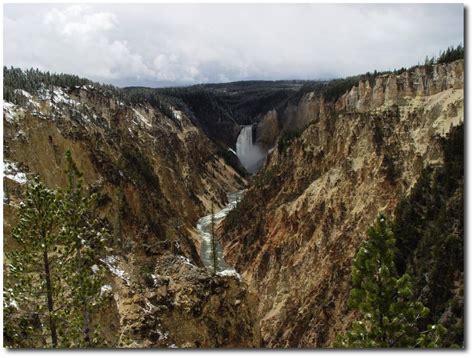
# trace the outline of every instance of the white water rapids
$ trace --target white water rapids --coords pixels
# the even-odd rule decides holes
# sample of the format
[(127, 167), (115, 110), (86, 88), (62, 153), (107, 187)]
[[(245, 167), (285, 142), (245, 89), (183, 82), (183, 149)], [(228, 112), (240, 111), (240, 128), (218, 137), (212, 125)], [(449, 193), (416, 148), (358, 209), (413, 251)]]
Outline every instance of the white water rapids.
[[(201, 259), (205, 266), (211, 271), (213, 271), (213, 265), (212, 246), (211, 241), (212, 237), (211, 232), (212, 213), (199, 219), (196, 227), (201, 237), (202, 242), (201, 245), (201, 254), (200, 252)], [(241, 191), (228, 194), (228, 204), (222, 209), (214, 214), (214, 221), (215, 225), (222, 221), (227, 214), (234, 208), (240, 200), (243, 192)], [(237, 274), (235, 270), (226, 263), (223, 256), (222, 246), (218, 237), (216, 237), (217, 272), (222, 275), (233, 275)]]

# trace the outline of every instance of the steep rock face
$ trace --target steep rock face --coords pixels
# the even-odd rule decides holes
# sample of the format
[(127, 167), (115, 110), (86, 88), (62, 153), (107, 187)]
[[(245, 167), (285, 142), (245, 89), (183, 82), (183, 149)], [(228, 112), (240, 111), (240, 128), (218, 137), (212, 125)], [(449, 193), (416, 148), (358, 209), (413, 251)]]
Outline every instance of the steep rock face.
[(302, 96), (302, 97), (297, 104), (289, 104), (286, 108), (282, 115), (281, 121), (283, 131), (289, 131), (300, 130), (302, 129), (311, 122), (317, 120), (318, 118), (325, 117), (330, 113), (331, 107), (321, 96), (319, 96), (314, 92), (309, 92)]
[[(10, 231), (15, 222), (15, 215), (25, 182), (37, 173), (46, 185), (52, 188), (65, 188), (66, 184), (64, 152), (70, 149), (89, 189), (99, 194), (98, 213), (108, 223), (114, 240), (108, 243), (110, 256), (103, 259), (110, 271), (111, 305), (102, 318), (107, 329), (110, 344), (123, 346), (216, 345), (255, 346), (259, 340), (258, 335), (254, 335), (253, 304), (248, 303), (245, 285), (238, 280), (226, 277), (213, 278), (204, 270), (198, 254), (200, 242), (195, 226), (197, 219), (209, 211), (212, 203), (224, 206), (228, 193), (241, 189), (246, 182), (217, 155), (217, 150), (210, 140), (180, 111), (170, 107), (170, 116), (147, 104), (128, 106), (112, 95), (89, 86), (66, 88), (44, 86), (36, 95), (17, 89), (26, 99), (26, 104), (21, 106), (5, 102), (4, 109), (5, 202), (4, 218), (5, 250), (11, 249)], [(139, 332), (147, 320), (161, 322), (162, 312), (146, 307), (143, 299), (135, 300), (136, 295), (154, 297), (162, 289), (171, 301), (167, 315), (181, 317), (167, 327), (168, 340), (158, 333), (144, 336)], [(202, 314), (193, 314), (187, 302), (201, 295), (209, 297), (201, 310), (209, 314), (209, 319), (203, 321)], [(238, 324), (248, 334), (238, 338), (220, 327)], [(150, 267), (165, 280), (156, 286), (147, 286), (145, 277), (150, 281)], [(170, 294), (164, 282), (178, 282)], [(183, 267), (192, 267), (186, 278), (181, 278)], [(125, 333), (130, 325), (140, 326), (131, 334)], [(209, 291), (210, 284), (220, 286), (219, 292)], [(191, 329), (198, 335), (195, 343)]]
[(325, 101), (323, 97), (313, 91), (304, 94), (296, 103), (289, 102), (283, 110), (278, 112), (274, 109), (265, 114), (258, 123), (256, 132), (257, 138), (257, 142), (262, 143), (265, 147), (270, 148), (276, 144), (278, 138), (281, 133), (294, 133), (302, 130), (310, 123), (318, 118), (326, 117), (332, 113), (334, 105)]
[(256, 142), (262, 145), (266, 148), (272, 147), (276, 141), (279, 134), (279, 125), (277, 111), (273, 110), (266, 113), (258, 123), (256, 130)]
[(463, 59), (446, 64), (438, 64), (431, 66), (416, 67), (413, 72), (404, 72), (398, 75), (392, 73), (383, 76), (377, 77), (373, 87), (368, 80), (363, 81), (359, 81), (358, 86), (354, 86), (350, 91), (339, 98), (336, 103), (335, 110), (354, 111), (362, 112), (367, 110), (376, 108), (391, 101), (401, 100), (406, 97), (423, 96), (429, 96), (451, 88), (454, 89), (462, 89), (464, 84), (463, 79), (463, 69), (464, 63)]
[[(258, 124), (257, 137), (262, 136), (263, 142), (274, 145), (280, 131), (287, 132), (299, 131), (313, 121), (331, 115), (335, 112), (345, 111), (350, 112), (364, 112), (381, 106), (403, 101), (405, 97), (426, 96), (435, 94), (450, 88), (459, 89), (463, 88), (463, 68), (464, 64), (462, 59), (451, 63), (417, 67), (412, 71), (408, 71), (398, 74), (391, 73), (377, 77), (373, 83), (368, 80), (361, 80), (334, 103), (326, 100), (318, 91), (311, 91), (306, 93), (295, 103), (290, 103), (279, 114), (274, 110), (268, 111)], [(279, 125), (275, 128), (280, 128), (276, 135), (274, 134), (275, 122)]]
[[(426, 165), (443, 165), (443, 157), (439, 137), (445, 136), (452, 128), (463, 121), (463, 84), (462, 60), (447, 65), (433, 66), (429, 76), (420, 69), (397, 77), (392, 75), (377, 78), (373, 89), (363, 82), (332, 104), (310, 94), (303, 98), (298, 107), (287, 109), (296, 115), (295, 123), (313, 123), (287, 146), (275, 149), (267, 161), (265, 170), (256, 177), (242, 201), (224, 222), (226, 259), (236, 267), (259, 297), (259, 316), (263, 343), (270, 347), (325, 347), (333, 342), (337, 333), (344, 331), (353, 317), (346, 304), (350, 288), (350, 274), (351, 262), (368, 228), (380, 211), (392, 214), (399, 201), (409, 193)], [(401, 89), (397, 82), (403, 78), (411, 85)]]

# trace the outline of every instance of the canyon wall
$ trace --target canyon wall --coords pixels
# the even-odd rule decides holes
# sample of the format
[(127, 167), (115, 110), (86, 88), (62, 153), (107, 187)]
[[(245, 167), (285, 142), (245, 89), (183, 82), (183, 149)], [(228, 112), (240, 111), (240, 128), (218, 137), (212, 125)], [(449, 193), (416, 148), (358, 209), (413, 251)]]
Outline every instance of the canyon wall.
[(379, 107), (391, 101), (400, 101), (407, 97), (426, 96), (430, 96), (449, 89), (462, 89), (464, 85), (464, 60), (459, 60), (445, 64), (437, 64), (430, 66), (421, 66), (417, 67), (412, 71), (407, 71), (397, 75), (392, 73), (377, 77), (374, 84), (371, 84), (369, 80), (362, 80), (348, 92), (338, 99), (335, 106), (336, 111), (351, 111), (362, 112)]
[(107, 244), (107, 255), (102, 259), (109, 272), (107, 284), (103, 288), (110, 296), (110, 304), (102, 319), (110, 346), (149, 347), (168, 347), (255, 346), (261, 343), (254, 319), (254, 300), (238, 277), (213, 276), (204, 268), (198, 255), (200, 242), (195, 226), (198, 218), (211, 210), (211, 203), (222, 208), (227, 201), (227, 193), (241, 189), (246, 183), (218, 154), (216, 147), (184, 113), (171, 107), (165, 112), (146, 103), (133, 106), (124, 103), (112, 94), (92, 86), (59, 87), (45, 85), (36, 93), (28, 93), (20, 88), (14, 90), (25, 99), (23, 104), (4, 103), (4, 185), (6, 196), (4, 203), (4, 250), (12, 250), (11, 229), (16, 223), (16, 209), (21, 201), (25, 185), (36, 175), (50, 188), (66, 188), (65, 151), (70, 150), (89, 190), (98, 194), (98, 212), (112, 232), (112, 239)]
[(263, 115), (257, 126), (257, 141), (269, 146), (274, 146), (280, 132), (291, 132), (300, 131), (311, 122), (324, 118), (336, 112), (365, 112), (390, 103), (404, 102), (405, 97), (410, 98), (418, 96), (429, 96), (451, 88), (456, 89), (463, 89), (463, 59), (445, 64), (437, 64), (430, 66), (419, 66), (410, 71), (406, 71), (398, 74), (392, 73), (379, 76), (372, 80), (367, 79), (361, 80), (347, 92), (334, 101), (329, 101), (323, 96), (324, 89), (304, 92), (297, 101), (289, 101), (285, 108), (279, 112), (272, 110)]
[(242, 201), (224, 222), (224, 249), (226, 260), (235, 266), (259, 298), (258, 312), (263, 342), (266, 347), (328, 347), (335, 339), (336, 335), (346, 329), (355, 315), (346, 305), (350, 289), (350, 273), (352, 259), (366, 236), (365, 232), (381, 210), (391, 216), (400, 201), (409, 194), (426, 166), (444, 166), (441, 139), (464, 120), (463, 61), (457, 61), (450, 64), (418, 67), (408, 72), (377, 77), (373, 88), (368, 81), (362, 82), (334, 102), (329, 102), (316, 93), (306, 93), (296, 105), (290, 105), (284, 112), (283, 127), (306, 128), (290, 140), (280, 142), (272, 151), (263, 170), (254, 178)]

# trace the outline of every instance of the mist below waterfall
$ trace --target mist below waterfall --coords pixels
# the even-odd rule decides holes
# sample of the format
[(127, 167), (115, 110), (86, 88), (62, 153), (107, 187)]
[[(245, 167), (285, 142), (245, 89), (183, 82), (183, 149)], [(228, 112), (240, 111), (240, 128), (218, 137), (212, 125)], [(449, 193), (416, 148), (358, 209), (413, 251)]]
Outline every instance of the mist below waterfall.
[(252, 125), (247, 126), (243, 127), (237, 139), (236, 146), (236, 150), (237, 156), (242, 164), (249, 173), (255, 173), (263, 164), (266, 154), (266, 153), (258, 144), (254, 144), (253, 141)]

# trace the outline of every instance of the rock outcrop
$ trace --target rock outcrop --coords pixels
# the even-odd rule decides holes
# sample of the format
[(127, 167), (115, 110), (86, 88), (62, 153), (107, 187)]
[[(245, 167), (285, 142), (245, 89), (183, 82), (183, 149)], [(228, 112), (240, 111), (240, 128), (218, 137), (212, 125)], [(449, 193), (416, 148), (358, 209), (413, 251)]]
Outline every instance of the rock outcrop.
[(409, 72), (404, 72), (398, 75), (393, 73), (377, 77), (374, 84), (372, 86), (369, 80), (362, 80), (347, 93), (345, 94), (336, 101), (335, 109), (338, 111), (353, 111), (362, 112), (379, 107), (392, 101), (395, 102), (402, 100), (407, 97), (424, 96), (430, 96), (449, 89), (462, 89), (464, 85), (463, 77), (464, 75), (464, 60), (459, 60), (446, 64), (437, 64), (430, 66), (420, 66)]
[(110, 308), (106, 314), (104, 332), (109, 335), (109, 345), (115, 347), (140, 348), (193, 348), (236, 347), (245, 348), (258, 347), (260, 343), (259, 323), (255, 321), (254, 310), (256, 306), (256, 297), (250, 293), (238, 275), (210, 275), (207, 269), (196, 266), (185, 256), (165, 254), (157, 260), (147, 257), (132, 257), (127, 261), (118, 256), (108, 256), (106, 260), (114, 272), (124, 272), (119, 278), (111, 278), (111, 284), (108, 293), (111, 300)]
[(278, 120), (278, 116), (277, 111), (273, 110), (266, 113), (258, 123), (256, 130), (256, 142), (260, 144), (265, 148), (269, 148), (273, 146), (277, 139), (280, 132), (279, 124)]
[(282, 124), (282, 131), (293, 131), (302, 130), (305, 126), (319, 118), (326, 118), (331, 112), (332, 106), (326, 102), (324, 98), (315, 92), (308, 92), (302, 96), (302, 98), (295, 104), (291, 103), (287, 106), (281, 116), (280, 120)]

